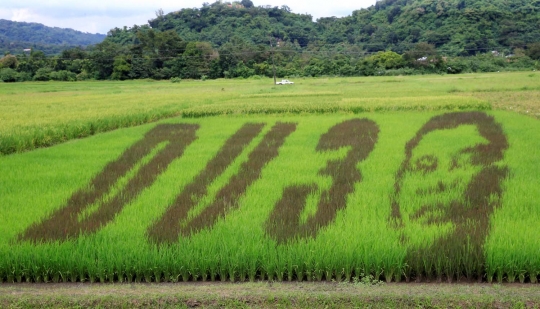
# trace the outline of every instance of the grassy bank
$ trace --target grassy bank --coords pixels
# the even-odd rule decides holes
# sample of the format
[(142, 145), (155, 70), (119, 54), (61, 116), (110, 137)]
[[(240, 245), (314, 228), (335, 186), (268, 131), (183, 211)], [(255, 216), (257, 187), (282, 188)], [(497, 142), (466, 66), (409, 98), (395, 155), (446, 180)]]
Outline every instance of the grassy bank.
[(344, 308), (356, 307), (369, 308), (537, 308), (540, 304), (540, 295), (536, 286), (524, 285), (430, 284), (387, 284), (380, 286), (372, 286), (350, 283), (278, 283), (262, 282), (237, 284), (223, 283), (141, 284), (117, 284), (111, 285), (89, 284), (34, 284), (0, 285), (0, 306), (4, 308), (72, 308), (89, 307), (112, 308), (145, 308), (149, 307), (172, 308), (187, 308), (191, 307), (214, 308), (230, 307), (251, 308)]

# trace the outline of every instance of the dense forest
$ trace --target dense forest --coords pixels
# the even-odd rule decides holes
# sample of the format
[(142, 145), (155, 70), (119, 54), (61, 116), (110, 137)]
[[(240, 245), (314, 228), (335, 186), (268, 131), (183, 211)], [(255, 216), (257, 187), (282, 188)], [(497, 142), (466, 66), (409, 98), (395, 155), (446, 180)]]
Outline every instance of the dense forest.
[(540, 0), (383, 0), (368, 8), (354, 11), (350, 16), (339, 18), (333, 17), (321, 18), (313, 23), (311, 15), (293, 14), (287, 6), (268, 8), (253, 6), (251, 1), (245, 0), (232, 8), (217, 1), (213, 5), (206, 4), (200, 9), (185, 9), (165, 15), (159, 15), (148, 23), (152, 28), (160, 31), (175, 30), (184, 40), (210, 42), (215, 46), (220, 46), (228, 42), (233, 35), (255, 44), (268, 44), (269, 36), (288, 42), (297, 42), (302, 47), (320, 44), (349, 44), (358, 46), (369, 52), (389, 50), (402, 53), (410, 49), (414, 43), (425, 42), (432, 44), (444, 54), (450, 56), (469, 55), (492, 50), (510, 50), (515, 47), (524, 48), (528, 43), (540, 42)]
[(293, 13), (289, 7), (256, 6), (249, 0), (225, 2), (219, 0), (211, 4), (205, 2), (201, 8), (191, 8), (165, 14), (160, 9), (147, 25), (111, 29), (103, 42), (87, 48), (70, 48), (51, 58), (36, 48), (29, 54), (7, 55), (0, 60), (0, 81), (111, 79), (121, 80), (146, 78), (179, 80), (183, 78), (197, 79), (271, 76), (275, 73), (279, 77), (335, 75), (340, 76), (398, 75), (433, 73), (451, 73), (538, 69), (540, 57), (540, 0), (382, 0), (367, 9), (356, 10), (349, 16), (340, 18), (328, 17), (313, 21), (310, 15)]
[(36, 23), (17, 22), (0, 19), (0, 53), (4, 54), (8, 52), (13, 54), (20, 53), (25, 49), (31, 49), (43, 51), (47, 55), (51, 55), (58, 54), (67, 49), (82, 46), (82, 47), (99, 43), (105, 39), (105, 35), (85, 33), (71, 29), (66, 29), (55, 27), (48, 27), (42, 24)]

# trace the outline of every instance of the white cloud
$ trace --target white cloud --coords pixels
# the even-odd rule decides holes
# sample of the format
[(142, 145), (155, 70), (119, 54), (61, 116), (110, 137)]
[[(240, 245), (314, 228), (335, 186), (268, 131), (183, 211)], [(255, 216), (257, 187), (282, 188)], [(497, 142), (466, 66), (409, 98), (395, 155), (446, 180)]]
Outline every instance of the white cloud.
[(11, 20), (16, 21), (22, 21), (31, 20), (33, 17), (33, 15), (29, 9), (14, 9), (12, 15)]

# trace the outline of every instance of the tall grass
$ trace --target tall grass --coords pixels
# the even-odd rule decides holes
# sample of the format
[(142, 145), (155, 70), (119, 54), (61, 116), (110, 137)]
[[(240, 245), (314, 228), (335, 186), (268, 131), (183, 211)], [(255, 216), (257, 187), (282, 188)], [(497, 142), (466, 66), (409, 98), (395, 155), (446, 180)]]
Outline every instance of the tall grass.
[[(472, 236), (483, 236), (481, 243), (468, 242), (483, 256), (480, 260), (473, 260), (459, 248), (468, 248), (464, 238), (455, 251), (438, 250), (438, 256), (425, 255), (422, 259), (412, 259), (411, 252), (459, 229), (459, 221), (423, 227), (408, 224), (409, 216), (402, 215), (402, 224), (392, 217), (392, 200), (395, 195), (396, 174), (407, 158), (406, 147), (429, 123), (441, 118), (441, 113), (428, 112), (414, 113), (395, 113), (352, 115), (338, 113), (324, 116), (290, 116), (214, 117), (206, 119), (171, 119), (160, 124), (120, 130), (49, 148), (0, 158), (0, 281), (65, 282), (141, 282), (201, 280), (350, 280), (365, 276), (388, 281), (454, 279), (537, 282), (540, 268), (537, 258), (539, 247), (536, 237), (540, 211), (536, 202), (540, 197), (537, 159), (540, 154), (539, 124), (536, 120), (504, 112), (490, 112), (507, 138), (508, 148), (488, 166), (508, 169), (509, 173), (500, 179), (501, 195), (491, 194), (488, 202), (499, 205), (483, 213), (489, 214), (487, 230), (466, 230)], [(67, 239), (51, 240), (19, 239), (32, 226), (49, 218), (66, 206), (74, 193), (88, 185), (109, 163), (118, 161), (124, 152), (162, 124), (179, 125), (197, 125), (196, 138), (151, 182), (146, 183), (113, 217), (98, 228)], [(246, 171), (259, 147), (274, 147), (265, 139), (279, 123), (295, 123), (296, 129), (285, 137), (276, 154), (264, 163), (252, 181), (248, 182), (242, 194), (235, 195), (215, 220), (190, 234), (179, 234), (176, 241), (160, 244), (153, 241), (149, 229), (163, 218), (182, 192), (198, 179), (228, 143), (247, 123), (265, 124), (256, 137), (247, 139), (220, 170), (205, 181), (206, 193), (192, 195), (196, 204), (187, 218), (194, 218), (210, 209), (214, 201), (221, 201), (222, 190)], [(338, 207), (332, 220), (321, 225), (317, 233), (280, 242), (267, 231), (267, 222), (290, 187), (312, 187), (298, 217), (299, 224), (311, 221), (324, 206), (326, 193), (339, 185), (346, 187), (344, 207)], [(475, 151), (463, 153), (465, 157), (458, 160), (455, 155), (470, 145), (483, 147), (491, 142), (473, 122), (452, 129), (436, 130), (422, 138), (412, 155), (419, 151), (435, 151), (442, 171), (431, 173), (426, 182), (442, 177), (452, 185), (455, 177), (443, 170), (474, 160)], [(362, 120), (377, 124), (378, 133), (373, 149), (362, 161), (356, 158), (350, 172), (359, 171), (363, 178), (341, 183), (338, 175), (324, 172), (336, 164), (344, 164), (356, 145), (342, 146), (339, 138), (329, 139), (336, 147), (318, 147), (319, 143), (342, 125)], [(467, 191), (469, 179), (481, 172), (484, 165), (473, 166), (469, 170), (456, 171), (456, 195), (439, 195), (441, 201), (466, 200), (460, 192)], [(414, 203), (413, 192), (425, 193), (419, 184), (401, 188), (402, 202)], [(117, 192), (124, 192), (137, 177), (135, 171), (118, 184)], [(145, 151), (155, 158), (166, 148), (158, 143)], [(152, 159), (138, 156), (139, 170)], [(431, 160), (420, 161), (419, 167), (431, 167)], [(420, 209), (422, 204), (418, 204), (408, 209)], [(489, 119), (483, 116), (475, 115), (474, 119)]]
[[(529, 73), (494, 73), (490, 74), (467, 74), (456, 76), (434, 76), (339, 78), (298, 79), (293, 87), (275, 87), (271, 79), (253, 80), (236, 80), (188, 81), (178, 84), (166, 82), (133, 81), (119, 82), (88, 82), (68, 83), (54, 82), (6, 83), (0, 84), (0, 156), (49, 146), (119, 128), (139, 125), (175, 116), (200, 117), (206, 115), (246, 113), (314, 113), (343, 112), (358, 113), (372, 111), (421, 110), (426, 111), (476, 109), (490, 109), (493, 103), (496, 109), (507, 109), (512, 107), (526, 114), (539, 116), (533, 89), (537, 89), (537, 79), (529, 77)], [(492, 92), (502, 89), (506, 92)]]
[(302, 99), (291, 99), (281, 102), (267, 102), (263, 100), (259, 100), (256, 102), (245, 100), (241, 103), (227, 103), (216, 105), (203, 105), (190, 108), (183, 111), (182, 116), (188, 118), (196, 118), (221, 115), (258, 114), (324, 114), (341, 112), (358, 114), (368, 112), (416, 111), (463, 110), (491, 110), (490, 104), (486, 102), (475, 98), (471, 98), (444, 96), (436, 96), (434, 97), (412, 97), (390, 98), (345, 98), (341, 100), (330, 100), (326, 101), (321, 99), (312, 101), (305, 97)]

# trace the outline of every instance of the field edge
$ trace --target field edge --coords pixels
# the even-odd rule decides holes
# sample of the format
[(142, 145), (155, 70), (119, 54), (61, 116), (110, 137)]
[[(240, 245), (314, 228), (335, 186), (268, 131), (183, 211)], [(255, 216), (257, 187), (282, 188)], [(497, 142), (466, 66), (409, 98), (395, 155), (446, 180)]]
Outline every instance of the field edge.
[(204, 282), (150, 284), (0, 284), (0, 308), (52, 308), (97, 307), (101, 308), (186, 307), (231, 307), (264, 308), (283, 307), (306, 308), (330, 307), (334, 308), (357, 307), (388, 308), (435, 308), (439, 307), (480, 308), (531, 308), (540, 306), (540, 292), (535, 284), (472, 284), (466, 283), (448, 284), (426, 283), (395, 283), (372, 286), (367, 284), (335, 282), (317, 283), (282, 283), (263, 281), (254, 283), (208, 283)]

